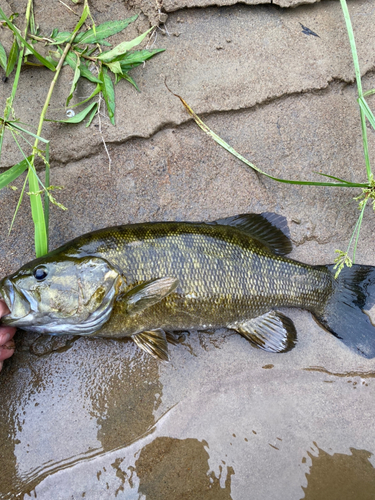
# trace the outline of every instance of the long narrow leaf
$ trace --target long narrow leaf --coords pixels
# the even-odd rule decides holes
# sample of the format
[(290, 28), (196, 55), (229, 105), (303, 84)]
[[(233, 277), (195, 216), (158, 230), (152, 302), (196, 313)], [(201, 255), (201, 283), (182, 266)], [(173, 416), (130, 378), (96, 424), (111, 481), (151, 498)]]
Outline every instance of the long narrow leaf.
[(12, 128), (16, 129), (22, 132), (26, 133), (31, 136), (38, 140), (43, 142), (47, 144), (49, 141), (35, 134), (30, 131), (26, 130), (19, 126), (18, 122), (11, 121), (7, 121), (9, 122), (6, 122), (9, 127)]
[[(90, 96), (84, 100), (80, 102), (70, 106), (72, 108), (79, 106), (84, 104), (90, 100), (101, 91), (101, 86), (99, 83), (96, 88)], [(101, 81), (100, 82), (101, 84)]]
[[(341, 5), (347, 29), (352, 55), (355, 72), (358, 94), (360, 99), (363, 95), (361, 77), (358, 56), (355, 43), (354, 34), (348, 9), (347, 5), (346, 0), (340, 0)], [(361, 108), (360, 112), (361, 126), (363, 142), (364, 153), (366, 168), (367, 176), (370, 183), (372, 175), (369, 156), (367, 134), (366, 123), (364, 112)]]
[(114, 115), (115, 111), (115, 96), (114, 87), (111, 79), (105, 67), (103, 67), (99, 75), (102, 81), (102, 91), (104, 99), (105, 100), (108, 112), (108, 115), (112, 124), (115, 125)]
[(82, 122), (95, 105), (97, 105), (97, 102), (93, 102), (87, 107), (79, 113), (76, 115), (68, 119), (64, 120), (52, 120), (50, 119), (44, 121), (46, 121), (75, 124)]
[(86, 125), (86, 128), (90, 126), (97, 112), (97, 106), (93, 108), (89, 117), (88, 121)]
[(45, 220), (41, 195), (37, 194), (39, 190), (39, 186), (38, 181), (33, 171), (29, 170), (29, 184), (30, 192), (36, 194), (30, 194), (30, 200), (32, 215), (33, 220), (35, 228), (35, 247), (36, 257), (40, 257), (44, 255), (48, 252), (48, 244)]
[(4, 188), (16, 179), (25, 172), (25, 171), (28, 167), (28, 163), (31, 159), (31, 156), (29, 156), (26, 161), (25, 159), (10, 168), (0, 175), (0, 189)]
[(18, 44), (16, 40), (17, 39), (14, 39), (10, 52), (7, 65), (6, 68), (6, 75), (4, 76), (8, 77), (12, 72), (17, 61), (19, 52)]
[(0, 65), (6, 72), (7, 62), (7, 58), (5, 50), (2, 44), (0, 42)]
[(375, 129), (375, 119), (374, 115), (369, 107), (367, 103), (363, 97), (360, 97), (358, 100), (360, 107), (363, 112), (373, 128)]
[(46, 146), (46, 150), (45, 157), (46, 155), (45, 172), (45, 181), (44, 185), (45, 189), (44, 196), (44, 209), (45, 223), (47, 243), (47, 253), (49, 249), (49, 207), (50, 199), (49, 201), (48, 191), (47, 191), (50, 186), (50, 175), (49, 152), (49, 141)]
[(129, 24), (133, 22), (137, 19), (138, 15), (135, 15), (131, 17), (123, 20), (111, 21), (106, 22), (96, 27), (96, 34), (92, 28), (81, 35), (80, 37), (75, 39), (74, 43), (86, 44), (90, 44), (97, 43), (103, 40), (108, 37), (118, 33), (125, 29)]
[(55, 67), (47, 60), (41, 55), (22, 37), (18, 31), (7, 17), (1, 8), (0, 9), (0, 15), (4, 20), (8, 26), (11, 30), (24, 46), (28, 48), (35, 57), (44, 65), (49, 69), (52, 71), (55, 71)]
[(152, 27), (144, 33), (132, 40), (123, 42), (118, 45), (111, 50), (103, 53), (98, 56), (98, 59), (104, 62), (111, 62), (115, 60), (130, 50), (135, 46), (141, 43), (144, 39), (154, 28)]
[[(95, 77), (85, 65), (81, 63), (79, 66), (79, 69), (82, 77), (84, 77), (90, 81), (94, 83), (102, 83), (100, 82), (102, 81)], [(66, 56), (65, 60), (70, 67), (75, 71), (77, 60), (77, 56), (74, 52), (70, 51), (69, 51)], [(59, 46), (58, 49), (61, 55), (63, 52), (62, 50)]]
[(76, 65), (74, 72), (74, 75), (69, 96), (68, 97), (66, 102), (66, 106), (68, 106), (70, 101), (72, 98), (77, 85), (77, 83), (81, 75), (80, 69), (79, 68), (80, 64), (80, 60), (77, 56), (77, 60)]
[(252, 169), (269, 178), (278, 182), (283, 183), (297, 185), (325, 186), (340, 187), (368, 187), (368, 184), (352, 183), (347, 182), (343, 183), (316, 182), (289, 180), (283, 179), (272, 176), (263, 171), (250, 162), (236, 151), (228, 144), (210, 129), (196, 114), (189, 105), (185, 102), (183, 98), (176, 94), (172, 94), (180, 99), (184, 106), (200, 128), (216, 141), (220, 145), (230, 153), (239, 159)]
[(19, 197), (17, 205), (14, 213), (12, 219), (9, 229), (8, 234), (10, 234), (12, 230), (17, 214), (23, 199), (24, 194), (28, 179), (28, 176), (26, 176), (25, 181), (24, 181), (20, 196)]
[(125, 54), (119, 59), (122, 69), (126, 68), (126, 70), (130, 69), (138, 66), (158, 53), (165, 51), (165, 49), (153, 49), (149, 50), (145, 49), (133, 52), (129, 52)]

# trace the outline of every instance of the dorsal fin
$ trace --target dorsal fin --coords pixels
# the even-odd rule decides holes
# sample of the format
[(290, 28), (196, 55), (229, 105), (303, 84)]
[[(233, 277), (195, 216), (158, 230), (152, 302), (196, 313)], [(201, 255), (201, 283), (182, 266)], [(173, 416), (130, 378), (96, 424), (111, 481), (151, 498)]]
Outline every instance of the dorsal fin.
[(261, 214), (242, 214), (214, 221), (214, 224), (233, 226), (242, 231), (247, 233), (251, 236), (259, 241), (270, 249), (274, 253), (278, 255), (285, 255), (291, 252), (292, 248), (292, 244), (290, 238), (289, 228), (285, 217), (271, 212), (265, 212)]

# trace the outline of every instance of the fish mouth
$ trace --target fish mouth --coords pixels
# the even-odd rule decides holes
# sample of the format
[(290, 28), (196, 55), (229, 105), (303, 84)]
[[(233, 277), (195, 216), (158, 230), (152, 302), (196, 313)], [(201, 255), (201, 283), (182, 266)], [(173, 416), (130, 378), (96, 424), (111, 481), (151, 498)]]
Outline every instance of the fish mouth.
[(22, 320), (24, 318), (28, 316), (32, 310), (32, 305), (29, 300), (30, 298), (21, 293), (7, 277), (0, 284), (0, 296), (5, 302), (7, 306), (10, 311), (10, 313), (6, 315), (1, 318), (1, 323), (9, 326), (13, 325), (18, 326)]
[(14, 292), (14, 288), (12, 284), (9, 279), (5, 278), (0, 284), (0, 298), (2, 298), (5, 302), (9, 310), (11, 311), (13, 306), (15, 293)]

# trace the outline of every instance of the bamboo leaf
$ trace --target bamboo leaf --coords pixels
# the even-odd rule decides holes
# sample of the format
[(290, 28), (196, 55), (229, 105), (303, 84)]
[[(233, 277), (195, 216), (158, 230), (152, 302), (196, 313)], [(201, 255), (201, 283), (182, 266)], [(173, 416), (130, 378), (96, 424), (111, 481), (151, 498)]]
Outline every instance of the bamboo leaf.
[(102, 24), (96, 27), (96, 33), (91, 29), (82, 34), (81, 38), (76, 37), (74, 43), (87, 44), (91, 44), (100, 42), (106, 38), (113, 35), (118, 33), (125, 29), (129, 24), (133, 22), (137, 19), (138, 15), (136, 15), (129, 18), (123, 20), (113, 21), (109, 21)]
[[(85, 78), (94, 83), (103, 83), (99, 79), (95, 77), (87, 67), (86, 65), (81, 63), (79, 67), (80, 72), (81, 76)], [(73, 52), (71, 51), (70, 50), (66, 56), (65, 60), (70, 67), (75, 71), (76, 66), (77, 62), (77, 55)], [(58, 49), (61, 55), (63, 52), (62, 50), (59, 46)]]
[(135, 81), (133, 80), (131, 76), (126, 73), (121, 73), (123, 74), (116, 74), (116, 83), (122, 79), (124, 79), (133, 85), (138, 92), (140, 92), (140, 90), (137, 85)]
[(11, 30), (22, 44), (29, 49), (36, 58), (44, 65), (49, 69), (54, 72), (55, 71), (55, 67), (47, 60), (41, 55), (23, 38), (15, 27), (7, 17), (1, 8), (0, 9), (0, 15), (6, 23)]
[(7, 62), (7, 58), (5, 50), (2, 44), (0, 42), (0, 65), (6, 72)]
[(128, 70), (134, 67), (138, 66), (158, 53), (166, 50), (164, 49), (153, 49), (151, 50), (146, 49), (142, 50), (133, 52), (129, 52), (124, 55), (119, 59), (122, 69)]
[(91, 73), (91, 71), (83, 64), (82, 63), (79, 67), (80, 73), (81, 71), (81, 76), (85, 78), (94, 83), (100, 83), (101, 81)]
[(95, 116), (97, 112), (97, 107), (98, 106), (94, 107), (89, 117), (88, 123), (86, 124), (86, 128), (90, 126), (92, 122), (92, 121)]
[(99, 74), (102, 81), (102, 91), (104, 99), (106, 103), (109, 117), (112, 124), (115, 125), (114, 115), (115, 109), (115, 98), (114, 87), (111, 79), (105, 67), (104, 66)]
[(76, 124), (82, 122), (88, 114), (93, 108), (93, 107), (97, 105), (97, 102), (93, 102), (87, 107), (79, 113), (76, 115), (66, 120), (52, 120), (50, 119), (45, 121), (64, 123)]
[(112, 62), (104, 63), (114, 74), (122, 74), (122, 71), (120, 63), (117, 60), (116, 62)]
[[(101, 91), (101, 86), (99, 83), (96, 88), (92, 94), (89, 97), (82, 101), (73, 105), (71, 105), (71, 108), (73, 108), (84, 104), (90, 100)], [(101, 84), (101, 81), (100, 82)]]
[(8, 61), (6, 69), (6, 75), (4, 76), (8, 77), (11, 73), (13, 70), (18, 58), (19, 50), (17, 41), (14, 39), (10, 52)]
[(109, 51), (104, 52), (98, 56), (98, 59), (104, 62), (112, 62), (124, 54), (135, 46), (141, 43), (144, 39), (154, 28), (152, 27), (144, 33), (134, 39), (130, 41), (126, 41), (121, 43)]
[(79, 67), (80, 65), (80, 59), (77, 57), (76, 67), (75, 68), (74, 75), (71, 87), (70, 93), (68, 97), (66, 102), (66, 106), (68, 106), (69, 103), (72, 98), (78, 81), (81, 74)]
[(0, 174), (0, 189), (4, 188), (24, 173), (24, 172), (28, 167), (28, 162), (30, 161), (31, 157), (30, 155), (28, 158), (23, 160), (17, 164), (6, 170), (4, 173)]

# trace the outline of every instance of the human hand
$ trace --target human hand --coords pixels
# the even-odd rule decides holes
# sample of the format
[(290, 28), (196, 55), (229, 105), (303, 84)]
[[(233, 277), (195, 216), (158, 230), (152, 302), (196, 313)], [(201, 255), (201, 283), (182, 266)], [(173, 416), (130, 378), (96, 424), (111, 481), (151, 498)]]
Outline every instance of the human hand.
[[(16, 328), (7, 326), (0, 326), (0, 372), (2, 368), (4, 359), (7, 359), (13, 355), (15, 345), (12, 339), (16, 331)], [(10, 312), (5, 302), (0, 299), (0, 318)]]

